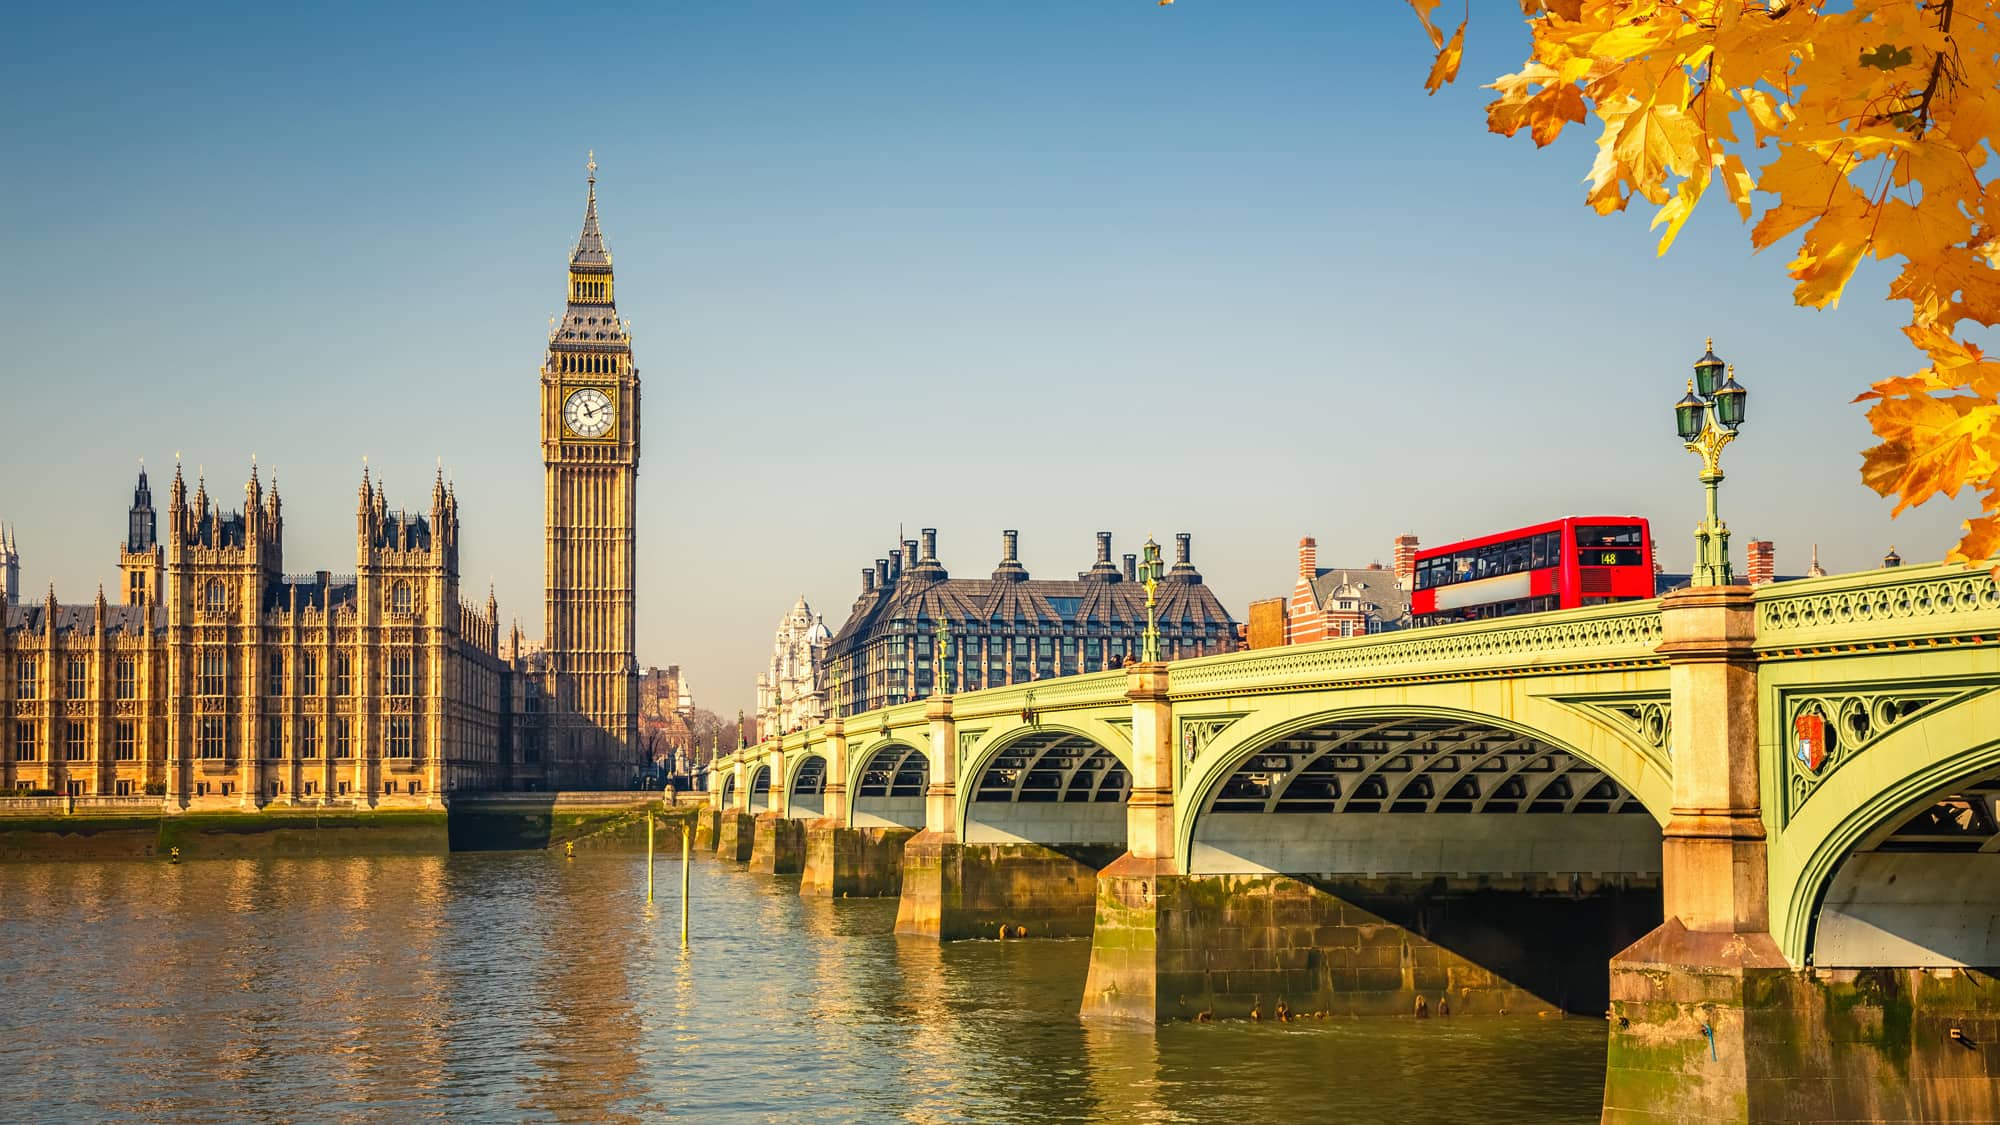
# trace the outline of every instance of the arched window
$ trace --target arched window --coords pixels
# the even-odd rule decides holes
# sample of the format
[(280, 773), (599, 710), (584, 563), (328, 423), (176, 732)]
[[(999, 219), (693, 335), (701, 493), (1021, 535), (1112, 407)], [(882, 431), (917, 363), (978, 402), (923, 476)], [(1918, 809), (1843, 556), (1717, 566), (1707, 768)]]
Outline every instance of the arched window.
[(205, 604), (207, 609), (214, 612), (220, 612), (226, 608), (226, 596), (224, 584), (219, 580), (212, 579), (208, 582), (205, 592)]
[(412, 601), (411, 589), (407, 583), (397, 583), (392, 592), (392, 611), (401, 614), (411, 613)]

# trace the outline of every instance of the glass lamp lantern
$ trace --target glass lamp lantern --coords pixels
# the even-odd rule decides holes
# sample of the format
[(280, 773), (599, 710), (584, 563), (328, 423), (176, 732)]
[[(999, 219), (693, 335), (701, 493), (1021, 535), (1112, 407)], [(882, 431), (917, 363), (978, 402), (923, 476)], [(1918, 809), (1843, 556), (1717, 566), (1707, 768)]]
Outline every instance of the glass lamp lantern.
[(1695, 391), (1694, 382), (1690, 379), (1687, 394), (1675, 404), (1674, 410), (1679, 434), (1683, 442), (1692, 442), (1701, 434), (1704, 424), (1705, 402)]
[(1724, 361), (1715, 355), (1713, 349), (1712, 338), (1706, 342), (1705, 353), (1694, 365), (1695, 376), (1693, 389), (1705, 400), (1714, 397), (1723, 381), (1726, 366)]
[(1735, 380), (1732, 367), (1726, 380), (1715, 392), (1714, 399), (1718, 421), (1732, 431), (1742, 424), (1745, 418), (1747, 391)]

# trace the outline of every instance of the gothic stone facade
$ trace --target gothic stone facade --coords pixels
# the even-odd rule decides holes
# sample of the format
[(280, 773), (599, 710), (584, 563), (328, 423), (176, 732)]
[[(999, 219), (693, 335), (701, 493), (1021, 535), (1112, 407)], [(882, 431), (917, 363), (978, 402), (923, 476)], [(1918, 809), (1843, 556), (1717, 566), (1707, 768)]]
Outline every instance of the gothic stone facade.
[[(939, 691), (965, 691), (1097, 671), (1139, 659), (1147, 618), (1144, 586), (1136, 580), (1137, 555), (1125, 554), (1122, 568), (1112, 561), (1111, 532), (1098, 532), (1096, 562), (1074, 580), (1035, 580), (1018, 560), (1018, 532), (1004, 531), (1002, 559), (989, 579), (952, 579), (936, 556), (936, 530), (923, 529), (920, 540), (905, 540), (896, 552), (862, 572), (863, 588), (846, 622), (827, 645), (831, 703), (841, 716), (924, 698)], [(1237, 626), (1191, 562), (1190, 535), (1177, 535), (1176, 560), (1158, 587), (1156, 613), (1163, 657), (1172, 660), (1236, 650)], [(940, 630), (948, 635), (950, 648), (941, 685), (933, 667)]]
[(52, 590), (42, 604), (10, 607), (0, 637), (0, 711), (10, 720), (0, 740), (0, 788), (42, 790), (77, 796), (164, 795), (172, 807), (223, 808), (293, 805), (426, 806), (454, 788), (496, 788), (539, 781), (539, 765), (512, 756), (507, 665), (500, 659), (492, 594), (483, 610), (460, 604), (457, 577), (458, 515), (454, 492), (438, 479), (428, 514), (390, 513), (381, 486), (364, 476), (357, 507), (356, 573), (284, 574), (282, 502), (275, 486), (265, 494), (253, 468), (240, 511), (222, 511), (199, 483), (191, 499), (177, 467), (161, 542), (143, 471), (119, 557), (127, 604), (58, 605)]
[[(275, 485), (266, 496), (253, 469), (240, 512), (211, 504), (203, 480), (190, 500), (177, 466), (162, 542), (143, 470), (119, 554), (124, 605), (57, 605), (52, 589), (41, 605), (0, 607), (0, 790), (46, 790), (79, 796), (164, 795), (170, 807), (262, 807), (269, 804), (428, 805), (459, 789), (529, 789), (630, 783), (640, 754), (634, 620), (635, 522), (639, 389), (628, 336), (615, 311), (611, 260), (598, 224), (593, 160), (584, 225), (569, 262), (568, 307), (540, 366), (541, 441), (547, 484), (545, 644), (525, 657), (517, 628), (503, 660), (492, 593), (481, 610), (459, 602), (457, 501), (439, 474), (428, 513), (393, 513), (364, 469), (358, 512), (355, 574), (284, 574), (282, 510)], [(18, 562), (9, 534), (4, 568), (11, 593)]]

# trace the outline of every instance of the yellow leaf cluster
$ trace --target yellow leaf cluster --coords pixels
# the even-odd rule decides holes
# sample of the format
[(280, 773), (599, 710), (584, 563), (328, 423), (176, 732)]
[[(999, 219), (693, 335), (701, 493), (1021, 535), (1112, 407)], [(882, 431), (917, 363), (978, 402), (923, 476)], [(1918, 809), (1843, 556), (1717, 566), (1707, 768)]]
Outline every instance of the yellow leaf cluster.
[[(1533, 42), (1522, 69), (1494, 81), (1487, 125), (1508, 137), (1525, 130), (1539, 147), (1595, 116), (1598, 142), (1585, 201), (1601, 214), (1622, 211), (1636, 197), (1654, 205), (1660, 253), (1666, 252), (1711, 185), (1719, 183), (1745, 222), (1763, 204), (1749, 237), (1758, 249), (1798, 234), (1799, 247), (1789, 266), (1796, 304), (1823, 309), (1836, 304), (1864, 257), (1900, 264), (1887, 297), (1910, 304), (1909, 338), (1930, 360), (1915, 375), (1884, 378), (1861, 396), (1880, 444), (1864, 454), (1862, 480), (1903, 508), (1970, 487), (1980, 495), (1983, 514), (1968, 521), (1956, 557), (1987, 560), (2000, 553), (2000, 367), (1962, 337), (1967, 325), (2000, 324), (2000, 186), (1990, 166), (2000, 130), (2000, 0), (1520, 0)], [(1426, 83), (1433, 92), (1457, 75), (1466, 25), (1447, 39), (1430, 17), (1440, 0), (1409, 0), (1439, 53)]]

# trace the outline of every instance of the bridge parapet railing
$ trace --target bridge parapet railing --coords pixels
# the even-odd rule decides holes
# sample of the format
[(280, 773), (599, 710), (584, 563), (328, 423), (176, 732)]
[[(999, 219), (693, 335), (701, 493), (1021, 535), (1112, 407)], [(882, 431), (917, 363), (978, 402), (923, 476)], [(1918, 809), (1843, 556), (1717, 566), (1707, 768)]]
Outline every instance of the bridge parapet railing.
[(1309, 685), (1435, 675), (1519, 674), (1579, 665), (1662, 663), (1655, 650), (1662, 641), (1660, 603), (1653, 599), (1520, 617), (1392, 632), (1177, 662), (1170, 669), (1170, 689), (1175, 696), (1282, 689)]
[(1771, 584), (1758, 588), (1756, 595), (1756, 645), (1766, 659), (1832, 647), (1866, 647), (2000, 635), (2000, 589), (1987, 568), (1937, 564), (1894, 568)]
[(954, 719), (981, 718), (1019, 713), (1028, 709), (1043, 711), (1124, 703), (1129, 679), (1121, 669), (1032, 681), (960, 694), (953, 697)]

